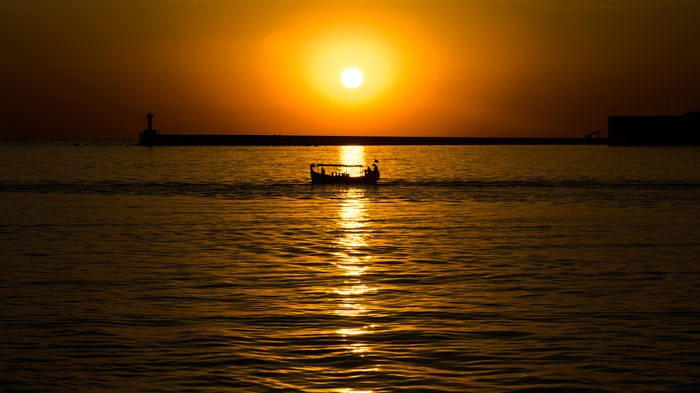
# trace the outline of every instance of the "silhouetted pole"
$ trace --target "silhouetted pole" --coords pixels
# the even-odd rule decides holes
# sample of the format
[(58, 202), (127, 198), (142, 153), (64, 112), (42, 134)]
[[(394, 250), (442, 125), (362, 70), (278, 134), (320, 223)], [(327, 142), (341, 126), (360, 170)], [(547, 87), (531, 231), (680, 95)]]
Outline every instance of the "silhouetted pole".
[(668, 116), (668, 93), (666, 93), (666, 116)]
[(146, 114), (146, 115), (148, 119), (148, 129), (149, 131), (152, 130), (152, 119), (154, 115), (154, 113), (153, 115), (149, 109), (149, 114)]

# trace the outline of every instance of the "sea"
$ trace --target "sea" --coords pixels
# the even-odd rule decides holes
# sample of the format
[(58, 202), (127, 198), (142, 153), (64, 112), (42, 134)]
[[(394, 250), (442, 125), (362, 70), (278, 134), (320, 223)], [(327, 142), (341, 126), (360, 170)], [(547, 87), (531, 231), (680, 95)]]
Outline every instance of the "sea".
[[(135, 140), (0, 141), (0, 392), (306, 392), (310, 393), (467, 392), (700, 392), (700, 147), (516, 146), (434, 146), (138, 147)], [(376, 185), (311, 185), (310, 163), (371, 164), (377, 161), (382, 176)]]

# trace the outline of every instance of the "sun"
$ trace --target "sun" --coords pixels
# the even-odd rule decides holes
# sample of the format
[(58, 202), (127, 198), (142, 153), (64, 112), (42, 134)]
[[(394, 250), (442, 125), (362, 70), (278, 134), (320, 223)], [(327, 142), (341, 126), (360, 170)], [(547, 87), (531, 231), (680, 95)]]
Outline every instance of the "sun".
[(363, 74), (359, 69), (355, 68), (347, 68), (341, 75), (341, 81), (344, 86), (348, 88), (352, 89), (356, 88), (362, 84), (363, 80)]

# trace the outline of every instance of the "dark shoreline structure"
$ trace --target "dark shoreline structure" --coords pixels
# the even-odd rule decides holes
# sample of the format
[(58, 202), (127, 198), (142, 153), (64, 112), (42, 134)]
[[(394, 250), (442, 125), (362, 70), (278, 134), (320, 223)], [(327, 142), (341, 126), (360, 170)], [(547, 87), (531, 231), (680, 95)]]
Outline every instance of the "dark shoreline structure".
[(275, 136), (265, 135), (180, 135), (176, 134), (164, 135), (159, 134), (154, 137), (140, 137), (139, 146), (365, 146), (388, 145), (608, 145), (607, 138), (474, 138), (452, 137), (384, 137), (362, 136), (287, 136), (279, 135)]
[(151, 127), (153, 114), (149, 111), (148, 117), (148, 129), (140, 133), (138, 146), (366, 146), (389, 145), (599, 145), (622, 146), (700, 146), (700, 112), (696, 111), (680, 116), (612, 116), (608, 118), (608, 130), (609, 138), (592, 137), (596, 132), (589, 134), (584, 138), (500, 138), (478, 137), (408, 137), (366, 136), (311, 136), (289, 135), (230, 135), (220, 134), (198, 135), (170, 134), (163, 135)]
[(681, 116), (612, 116), (608, 118), (609, 146), (700, 146), (700, 112), (694, 111)]
[(160, 134), (158, 130), (152, 129), (152, 119), (154, 115), (150, 111), (146, 115), (148, 119), (148, 129), (139, 133), (139, 141), (136, 146), (367, 146), (390, 145), (607, 145), (607, 138), (593, 138), (592, 133), (583, 138), (506, 138), (442, 137), (411, 137), (335, 136), (263, 135), (237, 135), (215, 134), (203, 135), (181, 134)]

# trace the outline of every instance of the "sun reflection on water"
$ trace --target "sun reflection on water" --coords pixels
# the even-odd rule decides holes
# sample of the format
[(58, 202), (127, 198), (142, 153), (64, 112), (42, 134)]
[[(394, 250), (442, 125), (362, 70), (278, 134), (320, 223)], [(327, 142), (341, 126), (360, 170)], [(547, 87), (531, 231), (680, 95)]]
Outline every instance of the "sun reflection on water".
[(336, 314), (346, 316), (352, 316), (350, 317), (358, 316), (366, 311), (365, 307), (361, 306), (362, 305), (348, 303), (344, 303), (339, 305), (340, 309), (336, 310)]
[(361, 295), (371, 291), (376, 291), (376, 288), (370, 288), (363, 284), (359, 285), (355, 285), (349, 288), (345, 289), (336, 289), (334, 292), (344, 296), (353, 295)]
[(351, 165), (364, 164), (364, 146), (340, 146), (340, 152), (339, 150), (340, 159), (340, 163), (346, 165)]
[(366, 266), (361, 267), (353, 265), (348, 265), (336, 263), (336, 267), (346, 270), (345, 274), (350, 276), (361, 275), (369, 268)]
[(355, 353), (360, 353), (369, 351), (369, 347), (365, 345), (361, 344), (353, 344), (349, 347), (346, 347), (346, 349), (350, 349), (351, 350)]
[[(371, 345), (362, 341), (361, 337), (372, 332), (376, 325), (366, 325), (358, 328), (357, 319), (372, 314), (365, 305), (365, 296), (375, 293), (379, 290), (371, 286), (362, 277), (372, 270), (372, 255), (367, 253), (368, 244), (372, 231), (370, 224), (367, 199), (365, 189), (361, 187), (349, 187), (343, 194), (338, 208), (337, 231), (341, 234), (333, 240), (335, 249), (333, 265), (337, 268), (336, 272), (344, 278), (341, 285), (333, 289), (333, 293), (342, 297), (336, 307), (335, 314), (347, 319), (348, 326), (341, 326), (335, 331), (344, 341), (343, 348), (358, 357), (363, 358), (372, 352)], [(339, 160), (341, 164), (350, 165), (364, 164), (364, 146), (342, 146), (339, 150)], [(354, 372), (368, 373), (378, 371), (378, 366), (374, 365), (368, 367), (353, 369)], [(360, 390), (349, 388), (335, 390), (344, 393), (371, 393), (373, 390)]]

